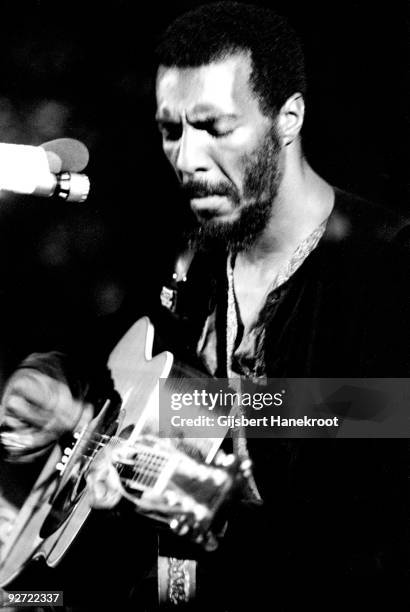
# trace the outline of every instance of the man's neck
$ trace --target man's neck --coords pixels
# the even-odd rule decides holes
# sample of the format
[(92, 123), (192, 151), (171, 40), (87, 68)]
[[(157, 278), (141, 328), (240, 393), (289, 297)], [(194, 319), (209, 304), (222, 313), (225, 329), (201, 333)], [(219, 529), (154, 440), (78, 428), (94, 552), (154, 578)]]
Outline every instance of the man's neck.
[(286, 165), (280, 187), (274, 203), (271, 219), (265, 230), (250, 249), (239, 253), (237, 260), (240, 265), (257, 269), (262, 273), (264, 269), (271, 269), (291, 257), (297, 247), (322, 223), (327, 219), (333, 207), (334, 201), (334, 189), (314, 172), (305, 160), (301, 159), (296, 163)]
[(250, 250), (238, 253), (235, 262), (233, 276), (235, 292), (243, 325), (247, 329), (255, 322), (269, 290), (289, 266), (296, 249), (327, 219), (333, 207), (334, 201), (334, 192), (331, 186), (319, 177), (305, 162), (301, 161), (298, 167), (292, 172), (288, 170), (284, 173), (279, 192), (274, 204), (272, 217), (268, 226), (256, 243)]

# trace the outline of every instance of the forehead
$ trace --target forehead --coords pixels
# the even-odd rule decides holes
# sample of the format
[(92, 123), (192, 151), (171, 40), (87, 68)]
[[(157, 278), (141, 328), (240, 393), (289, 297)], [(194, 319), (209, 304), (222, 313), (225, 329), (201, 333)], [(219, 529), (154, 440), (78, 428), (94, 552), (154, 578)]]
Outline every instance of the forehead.
[(254, 110), (258, 106), (258, 102), (251, 88), (249, 80), (251, 73), (251, 61), (249, 55), (240, 53), (230, 56), (225, 59), (195, 68), (159, 67), (156, 86), (157, 104), (157, 113), (163, 117), (174, 117), (200, 113), (213, 112), (234, 114)]

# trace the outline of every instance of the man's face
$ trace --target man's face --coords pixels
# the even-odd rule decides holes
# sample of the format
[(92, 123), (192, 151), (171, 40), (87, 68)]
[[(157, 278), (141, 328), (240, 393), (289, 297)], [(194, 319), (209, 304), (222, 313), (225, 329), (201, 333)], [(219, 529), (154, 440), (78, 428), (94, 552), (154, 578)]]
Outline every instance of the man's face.
[(177, 175), (183, 190), (189, 198), (191, 207), (200, 224), (198, 233), (201, 238), (216, 237), (232, 248), (241, 249), (250, 246), (268, 223), (280, 180), (279, 162), (280, 148), (273, 120), (262, 114), (258, 101), (250, 86), (251, 63), (248, 56), (243, 53), (232, 55), (221, 61), (196, 68), (170, 68), (160, 67), (157, 78), (157, 119), (163, 140), (163, 149)]

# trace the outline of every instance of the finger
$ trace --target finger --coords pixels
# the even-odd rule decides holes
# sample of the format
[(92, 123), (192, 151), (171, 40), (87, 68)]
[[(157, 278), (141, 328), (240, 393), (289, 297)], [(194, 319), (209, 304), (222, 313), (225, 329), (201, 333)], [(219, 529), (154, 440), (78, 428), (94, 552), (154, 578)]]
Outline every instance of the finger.
[(0, 431), (12, 431), (17, 433), (29, 427), (35, 429), (39, 429), (31, 423), (30, 423), (20, 418), (11, 415), (7, 415), (3, 420), (2, 425), (1, 423)]
[(55, 399), (55, 404), (52, 412), (45, 426), (46, 429), (61, 434), (65, 432), (74, 431), (81, 418), (84, 408), (84, 403), (74, 400), (70, 393), (69, 397), (65, 392), (58, 395)]
[(40, 427), (44, 427), (58, 432), (71, 431), (80, 418), (82, 410), (82, 403), (73, 399), (70, 389), (66, 384), (38, 372), (20, 373), (10, 380), (3, 398), (4, 411), (6, 416), (11, 415)]
[(91, 505), (96, 508), (113, 508), (120, 500), (122, 496), (122, 488), (118, 474), (113, 465), (108, 460), (103, 460), (92, 467), (86, 478), (87, 484), (91, 497)]
[(0, 437), (1, 444), (7, 456), (11, 456), (22, 455), (42, 450), (50, 444), (54, 440), (51, 436), (40, 431), (27, 428), (16, 431), (5, 431), (1, 432)]
[(42, 423), (48, 419), (52, 408), (51, 395), (52, 379), (45, 378), (41, 375), (28, 375), (23, 372), (16, 375), (10, 380), (5, 389), (2, 400), (3, 409), (6, 415), (11, 414), (26, 420)]
[(13, 419), (14, 420), (18, 420), (35, 424), (39, 426), (45, 425), (50, 418), (50, 410), (45, 410), (44, 408), (35, 406), (24, 398), (18, 395), (10, 394), (7, 399), (7, 403), (3, 404), (4, 412), (3, 422)]
[(7, 401), (7, 397), (11, 394), (19, 395), (35, 405), (40, 405), (44, 402), (44, 398), (49, 394), (49, 387), (53, 380), (53, 379), (37, 371), (28, 369), (20, 369), (9, 379), (3, 393), (3, 402)]

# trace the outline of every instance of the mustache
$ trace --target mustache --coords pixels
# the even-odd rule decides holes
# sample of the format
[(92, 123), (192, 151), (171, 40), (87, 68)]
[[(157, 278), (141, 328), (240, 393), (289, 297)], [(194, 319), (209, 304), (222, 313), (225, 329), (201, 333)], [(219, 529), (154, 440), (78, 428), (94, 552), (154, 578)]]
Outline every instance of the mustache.
[(182, 192), (189, 198), (195, 198), (215, 196), (230, 196), (234, 198), (238, 197), (236, 189), (232, 186), (223, 182), (219, 182), (215, 184), (211, 184), (205, 181), (190, 180), (181, 185)]

